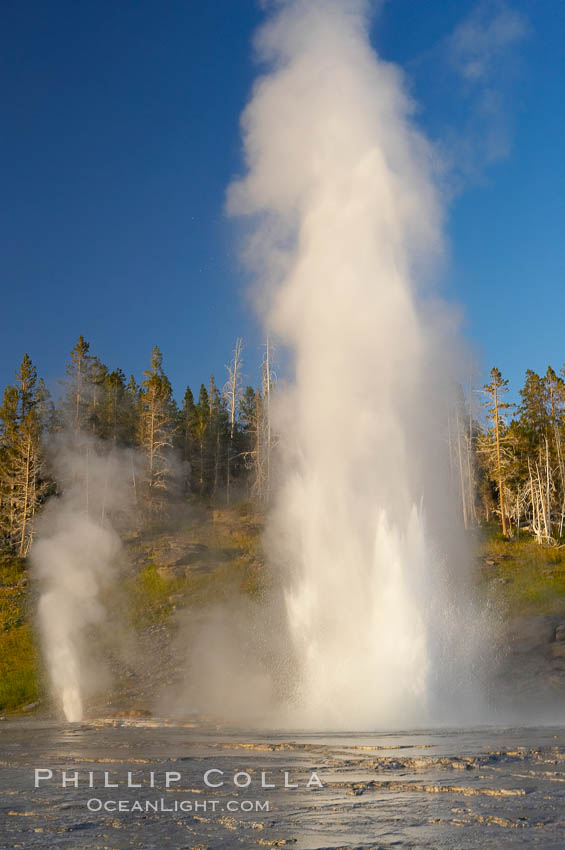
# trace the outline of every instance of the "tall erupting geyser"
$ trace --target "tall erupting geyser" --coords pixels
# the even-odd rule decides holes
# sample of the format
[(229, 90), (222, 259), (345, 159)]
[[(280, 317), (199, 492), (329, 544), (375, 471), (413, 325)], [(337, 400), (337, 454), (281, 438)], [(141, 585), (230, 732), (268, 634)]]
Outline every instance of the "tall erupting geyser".
[(339, 728), (459, 721), (474, 692), (475, 647), (474, 630), (463, 572), (465, 557), (445, 477), (447, 394), (455, 361), (448, 312), (432, 294), (431, 273), (441, 249), (441, 209), (434, 181), (434, 152), (413, 124), (400, 70), (378, 58), (369, 42), (369, 5), (361, 0), (292, 0), (281, 4), (257, 36), (257, 49), (268, 70), (257, 82), (242, 119), (247, 173), (229, 188), (228, 209), (233, 214), (250, 216), (252, 226), (246, 256), (259, 282), (260, 300), (267, 330), (290, 349), (296, 380), (278, 396), (275, 426), (280, 436), (280, 479), (271, 518), (269, 545), (272, 562), (289, 572), (286, 605), (295, 663), (291, 723)]

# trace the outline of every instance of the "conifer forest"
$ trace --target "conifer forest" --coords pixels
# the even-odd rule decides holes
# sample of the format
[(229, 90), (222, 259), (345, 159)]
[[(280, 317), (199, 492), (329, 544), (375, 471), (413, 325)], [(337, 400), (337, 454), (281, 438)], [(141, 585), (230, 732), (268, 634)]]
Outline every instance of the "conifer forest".
[[(63, 485), (54, 481), (50, 471), (50, 446), (61, 432), (90, 436), (97, 452), (108, 452), (114, 447), (132, 451), (132, 482), (142, 516), (165, 517), (170, 507), (191, 499), (213, 505), (227, 505), (241, 499), (254, 501), (259, 508), (268, 502), (278, 443), (270, 421), (270, 396), (276, 389), (271, 346), (267, 341), (257, 386), (243, 385), (244, 344), (237, 339), (223, 384), (213, 375), (195, 391), (188, 385), (181, 399), (175, 399), (159, 347), (154, 347), (139, 380), (118, 368), (110, 369), (92, 351), (88, 342), (81, 336), (71, 351), (57, 398), (49, 392), (34, 363), (26, 353), (14, 374), (14, 382), (4, 389), (0, 413), (0, 528), (2, 548), (22, 557), (28, 553), (33, 539), (34, 523), (46, 500)], [(540, 543), (558, 545), (565, 535), (565, 366), (559, 374), (550, 366), (543, 376), (528, 370), (516, 404), (507, 403), (508, 382), (497, 368), (493, 368), (484, 387), (458, 387), (457, 398), (448, 415), (445, 435), (450, 468), (450, 484), (466, 529), (496, 523), (505, 537), (514, 538), (527, 531)]]

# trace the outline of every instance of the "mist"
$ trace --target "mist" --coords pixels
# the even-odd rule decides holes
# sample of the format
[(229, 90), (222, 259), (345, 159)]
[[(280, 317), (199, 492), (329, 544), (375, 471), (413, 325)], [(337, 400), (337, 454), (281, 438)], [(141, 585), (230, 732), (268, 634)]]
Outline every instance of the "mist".
[(388, 725), (459, 722), (482, 716), (481, 634), (486, 630), (474, 607), (468, 577), (469, 557), (447, 484), (447, 413), (463, 356), (457, 341), (457, 321), (436, 290), (434, 280), (441, 276), (443, 208), (437, 185), (442, 163), (417, 127), (401, 70), (379, 59), (369, 41), (370, 5), (359, 0), (294, 0), (278, 5), (255, 39), (257, 55), (264, 68), (241, 120), (247, 172), (229, 187), (228, 212), (247, 218), (249, 229), (244, 258), (256, 281), (256, 302), (267, 332), (288, 350), (295, 377), (278, 395), (273, 417), (280, 437), (279, 481), (266, 541), (271, 568), (282, 577), (289, 637), (295, 660), (283, 723), (353, 729)]
[[(488, 622), (473, 601), (471, 558), (449, 484), (447, 423), (465, 361), (455, 311), (441, 299), (443, 201), (438, 189), (443, 165), (419, 129), (401, 70), (379, 58), (370, 44), (370, 4), (356, 0), (293, 0), (275, 5), (254, 43), (263, 70), (241, 119), (246, 170), (228, 189), (227, 211), (246, 220), (245, 260), (255, 281), (255, 301), (266, 331), (282, 352), (290, 375), (268, 401), (278, 448), (273, 458), (272, 497), (264, 542), (268, 580), (260, 598), (249, 600), (236, 588), (216, 604), (198, 610), (189, 603), (176, 614), (177, 635), (173, 649), (180, 677), (154, 699), (159, 711), (176, 715), (197, 714), (259, 725), (340, 729), (460, 724), (484, 719)], [(53, 462), (60, 493), (47, 506), (31, 556), (40, 585), (40, 628), (53, 694), (68, 720), (81, 720), (89, 694), (110, 685), (109, 665), (96, 650), (96, 635), (113, 627), (105, 601), (117, 586), (121, 521), (131, 508), (133, 457), (129, 452), (104, 451), (90, 438), (68, 430), (53, 449)]]
[(115, 448), (108, 451), (100, 441), (87, 434), (67, 429), (58, 434), (50, 447), (51, 464), (59, 492), (48, 503), (38, 525), (37, 538), (31, 552), (31, 562), (39, 593), (38, 624), (50, 687), (55, 705), (69, 721), (79, 721), (84, 717), (86, 699), (111, 685), (111, 674), (102, 652), (96, 652), (97, 640), (106, 629), (110, 635), (117, 633), (117, 624), (108, 619), (106, 600), (114, 588), (119, 574), (118, 566), (122, 545), (119, 532), (133, 507), (132, 471), (134, 459), (129, 452)]

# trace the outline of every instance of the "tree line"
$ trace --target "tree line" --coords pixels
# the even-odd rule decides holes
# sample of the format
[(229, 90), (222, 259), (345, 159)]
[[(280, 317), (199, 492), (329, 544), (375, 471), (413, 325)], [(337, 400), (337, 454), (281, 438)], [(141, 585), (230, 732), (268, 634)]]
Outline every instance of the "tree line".
[(237, 339), (224, 386), (218, 386), (212, 374), (207, 384), (202, 383), (196, 398), (188, 385), (180, 404), (175, 400), (159, 348), (155, 346), (139, 384), (132, 374), (128, 380), (121, 369), (110, 370), (91, 350), (89, 344), (81, 335), (71, 352), (59, 398), (53, 399), (27, 353), (16, 371), (14, 383), (5, 388), (0, 409), (0, 546), (25, 557), (33, 540), (34, 521), (44, 501), (62, 485), (53, 479), (49, 447), (66, 429), (94, 440), (98, 451), (109, 451), (114, 447), (132, 451), (135, 493), (145, 513), (163, 513), (175, 500), (189, 498), (224, 504), (241, 497), (267, 501), (270, 489), (270, 456), (273, 444), (270, 420), (270, 396), (274, 381), (271, 346), (267, 340), (259, 387), (243, 386), (243, 343)]
[[(488, 383), (478, 390), (470, 389), (466, 397), (460, 390), (458, 402), (450, 415), (448, 432), (451, 466), (451, 480), (461, 507), (461, 514), (466, 528), (496, 519), (504, 537), (517, 537), (524, 532), (531, 533), (539, 544), (560, 545), (565, 537), (565, 366), (558, 375), (550, 365), (543, 376), (527, 369), (524, 383), (519, 392), (520, 402), (513, 405), (507, 402), (508, 382), (497, 367), (491, 370)], [(473, 413), (473, 399), (478, 392), (481, 397), (482, 419), (478, 419)]]
[[(136, 460), (133, 481), (139, 502), (146, 514), (166, 513), (168, 506), (187, 497), (221, 505), (242, 497), (266, 503), (269, 498), (277, 440), (270, 421), (271, 395), (275, 387), (271, 344), (266, 342), (259, 387), (243, 384), (243, 342), (236, 340), (225, 384), (219, 387), (213, 375), (200, 388), (196, 398), (188, 385), (180, 404), (175, 400), (159, 348), (154, 348), (140, 382), (120, 369), (111, 370), (91, 352), (89, 343), (81, 336), (71, 351), (60, 395), (54, 400), (26, 353), (11, 384), (5, 388), (0, 409), (0, 546), (25, 557), (32, 543), (35, 518), (46, 499), (60, 488), (51, 471), (49, 447), (55, 437), (67, 430), (90, 437), (106, 452), (113, 447), (131, 451)], [(488, 383), (479, 389), (458, 390), (456, 403), (449, 413), (446, 432), (453, 494), (460, 506), (461, 519), (467, 528), (496, 521), (507, 538), (529, 531), (540, 544), (559, 544), (565, 539), (565, 366), (558, 375), (550, 366), (543, 377), (528, 369), (517, 406), (507, 403), (508, 382), (496, 367), (491, 370)], [(474, 399), (479, 395), (481, 414), (476, 413)]]

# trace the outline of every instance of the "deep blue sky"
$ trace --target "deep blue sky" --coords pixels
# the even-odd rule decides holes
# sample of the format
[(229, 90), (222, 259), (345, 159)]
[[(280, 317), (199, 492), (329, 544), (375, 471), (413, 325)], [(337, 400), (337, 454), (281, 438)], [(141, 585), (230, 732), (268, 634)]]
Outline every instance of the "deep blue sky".
[[(108, 366), (139, 376), (155, 343), (159, 345), (177, 397), (189, 382), (195, 390), (213, 369), (222, 384), (235, 336), (246, 338), (249, 379), (254, 382), (261, 340), (245, 297), (245, 284), (238, 266), (235, 228), (223, 217), (224, 188), (241, 167), (238, 121), (255, 74), (249, 41), (263, 14), (253, 0), (53, 0), (6, 0), (1, 4), (0, 49), (2, 201), (0, 240), (3, 321), (0, 337), (0, 386), (6, 385), (26, 350), (53, 388), (80, 333)], [(564, 239), (565, 63), (562, 57), (565, 5), (557, 0), (478, 4), (461, 0), (390, 0), (374, 23), (372, 38), (381, 56), (404, 66), (412, 95), (419, 103), (418, 121), (452, 165), (446, 183), (453, 195), (447, 221), (450, 259), (445, 272), (444, 291), (464, 308), (464, 326), (485, 369), (496, 363), (517, 387), (527, 367), (544, 371), (549, 361), (558, 369), (565, 361), (565, 254)], [(494, 58), (480, 87), (465, 82), (456, 69), (450, 47), (455, 29), (466, 19), (486, 21), (500, 13), (519, 21), (524, 33)], [(495, 92), (497, 105), (485, 119), (481, 97)], [(489, 156), (485, 139), (492, 139), (506, 150)]]

